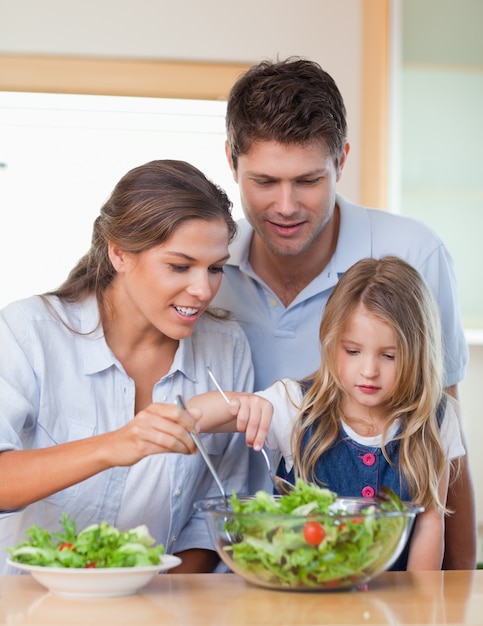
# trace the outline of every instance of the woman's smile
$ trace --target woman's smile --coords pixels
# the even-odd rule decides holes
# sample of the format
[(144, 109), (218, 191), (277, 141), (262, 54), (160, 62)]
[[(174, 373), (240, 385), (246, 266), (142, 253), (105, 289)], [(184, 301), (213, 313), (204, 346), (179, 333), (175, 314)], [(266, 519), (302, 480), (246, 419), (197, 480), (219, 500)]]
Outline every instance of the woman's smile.
[(208, 307), (218, 290), (222, 277), (223, 267), (229, 257), (228, 250), (229, 233), (224, 220), (207, 220), (191, 219), (180, 225), (169, 239), (138, 254), (117, 253), (117, 275), (113, 286), (122, 296), (123, 305), (117, 316), (126, 315), (129, 322), (125, 327), (130, 329), (130, 334), (144, 336), (160, 333), (166, 337), (177, 341), (191, 335), (195, 324)]

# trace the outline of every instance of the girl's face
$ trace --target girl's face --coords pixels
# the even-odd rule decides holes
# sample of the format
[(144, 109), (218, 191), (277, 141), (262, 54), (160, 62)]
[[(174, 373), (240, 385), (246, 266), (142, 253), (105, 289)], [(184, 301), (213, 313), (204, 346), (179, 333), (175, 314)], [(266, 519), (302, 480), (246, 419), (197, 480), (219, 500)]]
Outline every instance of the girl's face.
[(396, 380), (396, 367), (397, 351), (396, 334), (390, 326), (369, 312), (363, 305), (359, 305), (350, 319), (348, 326), (340, 339), (337, 355), (337, 362), (338, 374), (346, 394), (344, 405), (345, 415), (361, 417), (369, 415), (373, 417), (378, 416), (383, 417), (385, 404), (393, 390)]
[(223, 267), (229, 257), (228, 249), (229, 237), (228, 228), (224, 220), (208, 221), (194, 219), (183, 223), (168, 240), (139, 254), (127, 253), (115, 248), (110, 247), (110, 256), (117, 273), (115, 281), (117, 307), (122, 307), (122, 316), (132, 322), (133, 330), (155, 330), (172, 339), (179, 340), (191, 334), (198, 319), (207, 308), (217, 292), (222, 278)]

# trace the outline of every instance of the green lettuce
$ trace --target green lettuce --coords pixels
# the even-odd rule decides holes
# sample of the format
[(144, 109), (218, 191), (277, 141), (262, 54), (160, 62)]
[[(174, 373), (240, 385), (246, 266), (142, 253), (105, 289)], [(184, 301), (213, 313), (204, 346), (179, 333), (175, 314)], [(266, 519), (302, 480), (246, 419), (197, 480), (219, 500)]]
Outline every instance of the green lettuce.
[[(343, 510), (343, 518), (336, 514), (337, 494), (324, 488), (298, 480), (293, 492), (276, 498), (266, 492), (258, 492), (253, 499), (241, 500), (233, 493), (230, 502), (232, 510), (243, 515), (230, 516), (225, 525), (226, 532), (241, 540), (223, 548), (233, 557), (234, 569), (273, 585), (284, 587), (312, 587), (351, 586), (368, 579), (376, 572), (382, 571), (399, 543), (399, 539), (408, 519), (403, 515), (381, 517), (380, 512), (401, 512), (406, 508), (393, 491), (385, 489), (377, 499), (377, 506), (370, 504), (354, 514)], [(307, 522), (315, 519), (323, 525), (325, 536), (319, 545), (312, 545), (304, 538), (304, 528)]]
[(33, 524), (25, 533), (28, 539), (12, 548), (8, 548), (11, 560), (32, 565), (51, 567), (84, 568), (89, 567), (102, 568), (151, 566), (159, 564), (164, 551), (164, 545), (154, 545), (155, 541), (150, 535), (147, 527), (143, 525), (122, 532), (104, 521), (100, 524), (94, 524), (77, 533), (76, 524), (72, 518), (64, 514), (61, 521), (63, 532), (50, 532)]

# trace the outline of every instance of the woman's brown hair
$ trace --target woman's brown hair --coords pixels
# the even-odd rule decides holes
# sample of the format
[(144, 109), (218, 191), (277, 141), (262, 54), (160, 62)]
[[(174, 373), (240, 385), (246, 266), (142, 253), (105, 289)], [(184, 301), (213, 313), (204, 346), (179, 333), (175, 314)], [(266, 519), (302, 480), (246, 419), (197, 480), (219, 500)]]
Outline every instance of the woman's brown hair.
[(82, 257), (61, 286), (48, 294), (71, 302), (78, 301), (93, 293), (102, 302), (104, 293), (114, 277), (115, 272), (108, 255), (108, 241), (127, 252), (139, 253), (167, 240), (181, 224), (189, 220), (224, 220), (227, 226), (230, 242), (236, 233), (236, 224), (231, 213), (232, 204), (224, 191), (212, 182), (199, 170), (187, 162), (175, 160), (154, 160), (129, 171), (119, 181), (94, 222), (91, 246), (86, 255)]

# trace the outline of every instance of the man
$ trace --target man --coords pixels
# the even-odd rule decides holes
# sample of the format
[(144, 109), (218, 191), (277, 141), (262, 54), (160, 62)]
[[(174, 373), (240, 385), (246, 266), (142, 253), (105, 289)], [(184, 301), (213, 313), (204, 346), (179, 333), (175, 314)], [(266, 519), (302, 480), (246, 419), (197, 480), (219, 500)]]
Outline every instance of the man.
[[(230, 94), (227, 109), (227, 157), (235, 179), (239, 185), (242, 206), (247, 219), (240, 222), (240, 234), (231, 248), (231, 257), (215, 304), (231, 311), (248, 335), (253, 353), (257, 390), (282, 377), (302, 378), (316, 370), (320, 357), (318, 335), (321, 315), (330, 292), (343, 272), (361, 258), (392, 254), (402, 257), (420, 271), (431, 287), (441, 312), (445, 346), (446, 391), (457, 397), (457, 384), (464, 378), (468, 359), (468, 351), (461, 323), (453, 262), (441, 239), (430, 229), (417, 221), (378, 210), (357, 206), (335, 192), (349, 153), (345, 105), (334, 80), (314, 62), (292, 58), (279, 62), (263, 62), (253, 67), (237, 81)], [(473, 569), (476, 562), (476, 529), (473, 487), (467, 457), (463, 457), (459, 476), (450, 489), (447, 506), (456, 512), (447, 519), (445, 569)]]

